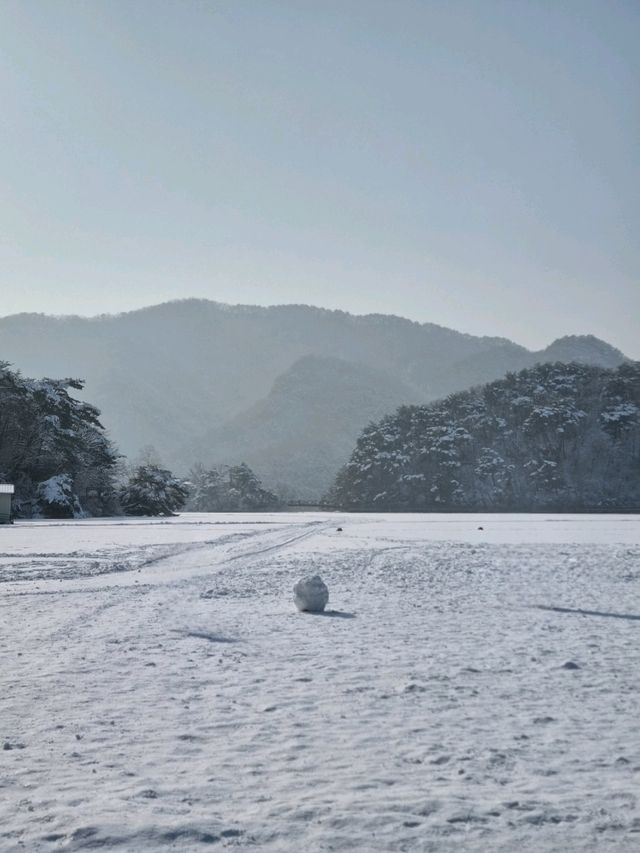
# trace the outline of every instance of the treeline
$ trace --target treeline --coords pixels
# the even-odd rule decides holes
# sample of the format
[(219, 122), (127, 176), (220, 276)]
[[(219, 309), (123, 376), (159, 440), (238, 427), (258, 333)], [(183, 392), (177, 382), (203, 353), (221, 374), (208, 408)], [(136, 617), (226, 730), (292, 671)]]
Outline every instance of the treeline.
[(427, 510), (543, 510), (624, 509), (640, 507), (640, 362), (628, 362), (613, 370), (574, 363), (540, 365), (428, 405), (403, 407), (364, 430), (348, 463), (339, 473), (326, 501), (344, 508)]
[[(555, 511), (640, 508), (640, 362), (628, 362), (613, 370), (580, 364), (543, 364), (428, 405), (403, 407), (363, 430), (349, 462), (339, 473), (325, 503), (347, 509), (434, 511), (438, 510)], [(84, 387), (78, 379), (27, 379), (0, 361), (0, 482), (15, 483), (14, 515), (25, 517), (78, 517), (84, 515), (169, 515), (183, 508), (198, 512), (257, 511), (281, 508), (283, 500), (267, 489), (246, 464), (193, 468), (186, 482), (152, 459), (127, 468), (101, 425), (97, 408), (71, 395)]]
[(191, 472), (191, 483), (175, 477), (152, 452), (139, 464), (127, 466), (106, 434), (97, 408), (72, 396), (71, 392), (83, 390), (84, 382), (77, 379), (30, 379), (11, 369), (8, 363), (0, 361), (0, 483), (13, 483), (16, 489), (12, 513), (17, 517), (69, 518), (87, 516), (127, 515), (140, 516), (171, 515), (189, 503), (188, 508), (199, 511), (246, 511), (275, 508), (281, 503), (277, 496), (263, 488), (259, 480), (247, 465), (227, 466), (206, 470), (200, 467)]
[(277, 495), (263, 487), (261, 482), (248, 465), (242, 463), (234, 466), (221, 465), (208, 469), (199, 464), (191, 470), (189, 477), (189, 487), (190, 493), (186, 510), (200, 512), (243, 511), (255, 511), (277, 509), (283, 504)]
[(100, 421), (97, 407), (72, 397), (71, 392), (83, 390), (84, 382), (77, 379), (30, 379), (11, 369), (7, 362), (0, 362), (0, 482), (14, 484), (13, 514), (17, 517), (66, 518), (123, 514), (169, 515), (184, 505), (188, 491), (171, 473), (157, 465), (140, 465), (128, 471)]

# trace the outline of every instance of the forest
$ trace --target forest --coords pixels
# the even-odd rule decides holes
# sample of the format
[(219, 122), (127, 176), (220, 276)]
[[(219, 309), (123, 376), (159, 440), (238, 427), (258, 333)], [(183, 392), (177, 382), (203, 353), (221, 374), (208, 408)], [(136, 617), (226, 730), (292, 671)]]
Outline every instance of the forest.
[(190, 481), (181, 480), (164, 466), (153, 450), (137, 462), (127, 464), (108, 436), (100, 420), (100, 412), (95, 406), (77, 399), (71, 393), (84, 390), (84, 382), (77, 379), (32, 379), (24, 377), (6, 362), (0, 362), (0, 483), (13, 483), (16, 489), (12, 512), (15, 517), (73, 518), (124, 514), (134, 516), (168, 516), (183, 508), (189, 499), (188, 509), (195, 511), (247, 511), (278, 507), (281, 503), (274, 494), (264, 489), (252, 470), (244, 463), (207, 470), (198, 465), (192, 470)]
[(403, 407), (364, 429), (348, 463), (342, 468), (325, 500), (342, 508), (386, 510), (437, 510), (562, 511), (630, 509), (640, 507), (640, 362), (626, 362), (613, 370), (577, 363), (544, 363), (428, 405)]
[[(324, 502), (342, 509), (385, 511), (538, 511), (630, 510), (640, 507), (640, 362), (626, 362), (612, 369), (577, 363), (541, 364), (426, 405), (405, 406), (364, 428), (349, 461), (338, 473)], [(194, 466), (187, 480), (178, 479), (158, 460), (126, 465), (102, 425), (98, 408), (71, 395), (85, 384), (79, 379), (29, 379), (0, 361), (0, 482), (15, 483), (14, 515), (21, 517), (71, 517), (111, 515), (169, 515), (183, 508), (195, 512), (252, 511), (281, 508), (283, 500), (267, 489), (247, 464)]]

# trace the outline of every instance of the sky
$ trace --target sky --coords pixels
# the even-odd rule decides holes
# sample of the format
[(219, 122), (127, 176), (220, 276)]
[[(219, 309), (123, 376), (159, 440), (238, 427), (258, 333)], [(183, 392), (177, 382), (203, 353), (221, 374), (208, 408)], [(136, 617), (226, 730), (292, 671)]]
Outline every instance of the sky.
[(392, 313), (477, 334), (502, 335), (536, 349), (565, 334), (593, 333), (640, 359), (640, 50), (640, 4), (635, 0), (301, 0), (2, 0), (0, 37), (0, 311), (93, 314), (123, 311), (182, 297), (204, 297), (223, 302), (258, 304), (306, 303), (361, 313)]

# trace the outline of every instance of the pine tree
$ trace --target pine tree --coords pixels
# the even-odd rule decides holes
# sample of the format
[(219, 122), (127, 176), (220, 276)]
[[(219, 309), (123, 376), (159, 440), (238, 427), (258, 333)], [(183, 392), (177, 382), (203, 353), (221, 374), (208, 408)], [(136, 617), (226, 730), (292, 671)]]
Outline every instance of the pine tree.
[(171, 516), (185, 505), (188, 494), (185, 484), (173, 476), (171, 472), (154, 464), (138, 466), (120, 492), (119, 497), (122, 508), (125, 514), (135, 516)]
[(14, 509), (17, 515), (75, 515), (90, 511), (96, 514), (110, 513), (115, 509), (113, 479), (118, 456), (100, 422), (98, 409), (88, 403), (75, 399), (70, 392), (82, 390), (84, 382), (74, 379), (27, 379), (4, 362), (0, 362), (0, 480), (14, 483), (16, 487)]

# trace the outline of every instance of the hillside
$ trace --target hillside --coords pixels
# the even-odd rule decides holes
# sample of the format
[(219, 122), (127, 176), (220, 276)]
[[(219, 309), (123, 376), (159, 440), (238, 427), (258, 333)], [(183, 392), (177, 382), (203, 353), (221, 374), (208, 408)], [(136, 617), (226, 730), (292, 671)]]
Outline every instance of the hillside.
[(423, 395), (419, 391), (378, 370), (336, 358), (307, 356), (300, 359), (287, 371), (279, 377), (266, 397), (222, 427), (208, 432), (204, 437), (184, 449), (181, 455), (184, 460), (199, 459), (208, 464), (247, 462), (270, 488), (293, 493), (299, 498), (313, 500), (329, 488), (337, 471), (347, 460), (358, 435), (364, 425), (403, 404), (419, 401)]
[(640, 362), (630, 362), (611, 370), (575, 362), (568, 364), (558, 363), (540, 365), (425, 406), (404, 407), (363, 430), (348, 464), (342, 469), (330, 494), (332, 500), (345, 507), (373, 507), (383, 509), (549, 510), (568, 511), (590, 508), (626, 508), (640, 506)]
[(532, 367), (539, 363), (550, 363), (558, 361), (565, 363), (574, 362), (612, 368), (622, 363), (625, 359), (620, 351), (592, 335), (574, 336), (564, 337), (556, 340), (543, 350), (533, 351), (507, 341), (501, 342), (479, 353), (466, 357), (452, 365), (443, 375), (441, 383), (436, 379), (432, 388), (439, 391), (438, 396), (445, 396), (450, 393), (467, 389), (475, 385), (484, 384), (511, 372), (517, 371)]
[(153, 442), (162, 453), (171, 453), (189, 437), (223, 423), (266, 396), (277, 377), (304, 355), (325, 355), (365, 364), (419, 386), (427, 399), (433, 397), (440, 370), (461, 359), (487, 350), (498, 344), (500, 339), (476, 338), (430, 324), (423, 325), (397, 317), (377, 315), (362, 317), (305, 306), (277, 306), (269, 308), (224, 305), (202, 300), (188, 300), (164, 304), (120, 315), (91, 318), (20, 315), (0, 319), (0, 355), (28, 375), (83, 375), (92, 399), (103, 411), (105, 420), (125, 454), (136, 452), (140, 446)]
[[(205, 462), (210, 456), (207, 441), (214, 435), (217, 455), (226, 448), (236, 450), (244, 443), (248, 457), (260, 460), (265, 452), (259, 429), (249, 425), (261, 417), (274, 424), (281, 422), (273, 413), (278, 398), (290, 402), (276, 381), (305, 356), (334, 358), (384, 373), (385, 379), (366, 387), (362, 411), (356, 411), (359, 395), (355, 394), (348, 421), (361, 427), (392, 401), (427, 401), (550, 358), (577, 359), (605, 366), (621, 362), (625, 356), (607, 344), (592, 337), (564, 338), (537, 354), (502, 338), (475, 337), (431, 324), (422, 324), (390, 315), (359, 316), (301, 305), (268, 307), (230, 306), (204, 300), (183, 300), (119, 315), (88, 318), (24, 314), (0, 318), (0, 356), (27, 375), (76, 376), (86, 380), (86, 397), (102, 411), (102, 420), (122, 452), (133, 456), (142, 447), (153, 443), (168, 463), (186, 468), (198, 458), (186, 458), (191, 447)], [(346, 433), (338, 418), (326, 423), (324, 446), (339, 448), (331, 459), (341, 456)], [(299, 460), (291, 482), (306, 482), (308, 476), (302, 473), (308, 454), (300, 435)], [(244, 437), (231, 444), (216, 429), (236, 430), (239, 424), (247, 425)], [(283, 417), (309, 424), (315, 419), (311, 407), (308, 413)], [(253, 407), (270, 397), (265, 414)], [(324, 483), (330, 462), (318, 476)], [(391, 395), (390, 382), (399, 392)]]

